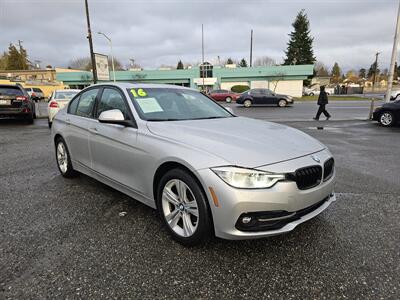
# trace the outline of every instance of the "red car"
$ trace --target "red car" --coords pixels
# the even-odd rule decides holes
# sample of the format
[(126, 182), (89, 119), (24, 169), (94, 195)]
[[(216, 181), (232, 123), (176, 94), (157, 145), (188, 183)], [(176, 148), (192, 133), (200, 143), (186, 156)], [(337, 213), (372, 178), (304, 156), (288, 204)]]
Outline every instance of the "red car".
[(213, 90), (209, 92), (209, 96), (213, 99), (217, 101), (225, 101), (228, 103), (232, 102), (232, 100), (236, 100), (240, 95), (231, 91), (220, 89), (222, 90)]

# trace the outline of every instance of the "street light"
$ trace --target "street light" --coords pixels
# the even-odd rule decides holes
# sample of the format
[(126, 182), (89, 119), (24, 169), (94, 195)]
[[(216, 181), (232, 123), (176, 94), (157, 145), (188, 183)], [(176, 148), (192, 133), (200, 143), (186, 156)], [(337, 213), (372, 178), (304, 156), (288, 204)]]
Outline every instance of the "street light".
[(114, 62), (113, 53), (112, 42), (110, 38), (105, 34), (102, 32), (98, 32), (98, 34), (102, 35), (107, 39), (110, 44), (110, 48), (112, 64), (113, 76), (113, 81), (116, 82), (115, 73)]

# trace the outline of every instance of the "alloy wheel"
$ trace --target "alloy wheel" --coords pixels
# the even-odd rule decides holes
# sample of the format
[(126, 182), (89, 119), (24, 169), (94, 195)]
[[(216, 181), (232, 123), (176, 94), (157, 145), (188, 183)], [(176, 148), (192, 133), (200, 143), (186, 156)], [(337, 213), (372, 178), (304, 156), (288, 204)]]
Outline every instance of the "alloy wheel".
[(244, 103), (245, 108), (246, 107), (250, 107), (252, 103), (251, 102), (250, 100), (245, 100)]
[(226, 99), (225, 99), (227, 103), (231, 103), (232, 102), (232, 98), (230, 97), (226, 97)]
[(279, 100), (278, 105), (280, 107), (285, 107), (286, 105), (286, 101), (282, 99), (283, 100)]
[(57, 161), (59, 168), (62, 173), (66, 173), (68, 169), (68, 155), (65, 146), (63, 142), (59, 142), (57, 146)]
[(177, 179), (169, 180), (164, 187), (162, 194), (162, 210), (166, 221), (169, 227), (178, 235), (182, 237), (190, 237), (195, 233), (198, 225), (199, 213), (198, 205), (193, 193), (188, 186), (181, 180)]
[(391, 125), (393, 121), (393, 117), (391, 113), (387, 112), (383, 113), (380, 117), (380, 120), (381, 124), (385, 126), (389, 126)]

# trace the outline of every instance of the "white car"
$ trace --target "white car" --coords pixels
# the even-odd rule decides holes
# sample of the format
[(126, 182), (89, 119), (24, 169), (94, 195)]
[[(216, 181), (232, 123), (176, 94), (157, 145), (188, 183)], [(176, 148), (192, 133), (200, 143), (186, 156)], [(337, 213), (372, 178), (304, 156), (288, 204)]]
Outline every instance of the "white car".
[[(304, 88), (303, 93), (303, 95), (308, 96), (312, 96), (321, 94), (319, 89), (316, 89)], [(325, 91), (327, 94), (328, 95), (334, 94), (334, 88), (330, 88), (326, 87), (325, 90)]]
[(49, 128), (51, 128), (53, 119), (57, 112), (65, 106), (80, 90), (76, 89), (65, 89), (63, 90), (55, 90), (52, 94), (49, 99), (48, 108), (48, 122)]
[(400, 99), (400, 90), (398, 89), (393, 90), (391, 91), (390, 100), (396, 100)]
[(27, 93), (28, 93), (32, 100), (36, 101), (44, 99), (44, 95), (43, 91), (39, 88), (24, 88)]

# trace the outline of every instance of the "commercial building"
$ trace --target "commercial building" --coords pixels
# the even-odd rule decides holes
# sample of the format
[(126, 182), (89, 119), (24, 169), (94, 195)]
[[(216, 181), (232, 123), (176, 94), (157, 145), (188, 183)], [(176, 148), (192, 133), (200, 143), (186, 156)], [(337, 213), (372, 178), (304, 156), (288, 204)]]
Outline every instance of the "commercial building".
[[(151, 70), (142, 70), (116, 71), (115, 76), (117, 81), (174, 84), (200, 89), (229, 89), (235, 85), (246, 85), (252, 88), (268, 88), (276, 92), (290, 95), (296, 97), (302, 97), (303, 80), (310, 78), (313, 74), (313, 65), (280, 66), (262, 67), (238, 67), (226, 65), (226, 67), (214, 66), (208, 63), (202, 65), (186, 69), (179, 70), (173, 69)], [(66, 85), (80, 88), (92, 84), (92, 73), (84, 71), (69, 71), (67, 72), (56, 72), (56, 80)], [(113, 78), (112, 71), (109, 79)]]

